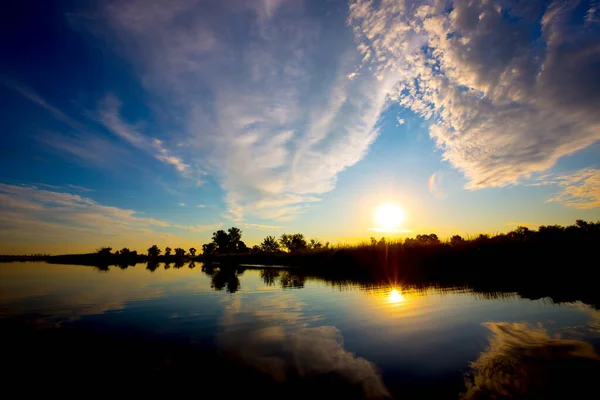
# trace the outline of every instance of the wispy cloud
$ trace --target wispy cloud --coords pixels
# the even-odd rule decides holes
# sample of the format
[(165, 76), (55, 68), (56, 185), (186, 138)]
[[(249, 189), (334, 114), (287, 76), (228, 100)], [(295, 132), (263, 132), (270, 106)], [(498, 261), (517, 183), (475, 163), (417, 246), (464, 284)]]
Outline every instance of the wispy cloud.
[(15, 91), (25, 98), (31, 101), (50, 112), (54, 117), (72, 128), (76, 130), (82, 130), (84, 129), (82, 124), (64, 113), (61, 110), (49, 103), (28, 86), (10, 79), (0, 77), (0, 83), (4, 84), (7, 87)]
[[(380, 79), (395, 79), (393, 98), (401, 105), (432, 121), (429, 133), (443, 153), (443, 158), (464, 172), (470, 189), (513, 184), (535, 172), (547, 170), (560, 158), (587, 147), (600, 139), (600, 81), (596, 78), (600, 52), (598, 44), (600, 27), (597, 21), (577, 12), (578, 2), (553, 1), (550, 5), (542, 1), (483, 1), (455, 0), (449, 9), (444, 2), (435, 1), (399, 2), (388, 0), (359, 0), (351, 2), (348, 22), (353, 29), (362, 57), (362, 67), (356, 72), (362, 75), (374, 74)], [(531, 33), (540, 21), (542, 36), (532, 41)]]
[(193, 172), (191, 166), (185, 163), (181, 157), (172, 154), (165, 146), (162, 140), (144, 135), (135, 127), (125, 122), (121, 117), (120, 112), (121, 102), (114, 95), (108, 95), (102, 100), (99, 115), (100, 120), (106, 128), (118, 137), (136, 148), (145, 152), (151, 155), (163, 163), (173, 166), (176, 170), (186, 176), (190, 176)]
[(50, 238), (54, 240), (58, 238), (84, 236), (98, 240), (109, 238), (125, 238), (133, 232), (137, 235), (149, 235), (149, 239), (164, 229), (173, 229), (196, 233), (218, 228), (222, 224), (196, 225), (180, 225), (149, 217), (132, 210), (103, 205), (87, 197), (59, 191), (44, 190), (34, 186), (19, 186), (0, 183), (0, 236), (4, 238), (25, 238), (29, 242)]
[[(298, 1), (279, 1), (215, 2), (208, 9), (190, 1), (174, 1), (160, 7), (149, 7), (146, 1), (107, 2), (102, 9), (110, 37), (118, 36), (121, 51), (133, 60), (143, 78), (143, 83), (149, 92), (160, 94), (180, 115), (186, 142), (193, 146), (196, 156), (219, 181), (226, 193), (227, 217), (241, 223), (250, 216), (281, 221), (293, 219), (335, 186), (337, 175), (363, 158), (378, 134), (376, 124), (382, 110), (386, 107), (390, 81), (367, 77), (350, 80), (347, 76), (355, 68), (353, 56), (356, 50), (339, 29), (344, 29), (344, 17), (340, 14), (337, 26), (313, 14)], [(106, 116), (106, 122), (118, 132), (123, 130), (122, 121), (115, 120), (115, 107)], [(143, 141), (126, 128), (120, 135), (139, 147)], [(226, 26), (231, 24), (244, 28), (234, 34)], [(178, 23), (183, 16), (189, 23)]]
[[(66, 186), (73, 189), (80, 191), (87, 192), (93, 192), (96, 190), (88, 188), (81, 186), (71, 184), (67, 184)], [(55, 186), (54, 188), (56, 188)]]
[(279, 230), (284, 227), (283, 226), (277, 225), (268, 225), (262, 224), (248, 223), (242, 222), (240, 225), (241, 227), (250, 229), (265, 230), (273, 231)]
[(179, 203), (178, 205), (181, 207), (185, 207), (187, 205), (184, 203)]
[(195, 206), (198, 208), (204, 208), (207, 206), (203, 204), (199, 204)]
[(558, 202), (563, 204), (567, 207), (582, 209), (592, 209), (600, 207), (600, 170), (593, 168), (586, 168), (569, 175), (561, 175), (551, 179), (541, 182), (551, 182), (551, 184), (559, 186), (562, 190), (547, 201), (549, 202)]

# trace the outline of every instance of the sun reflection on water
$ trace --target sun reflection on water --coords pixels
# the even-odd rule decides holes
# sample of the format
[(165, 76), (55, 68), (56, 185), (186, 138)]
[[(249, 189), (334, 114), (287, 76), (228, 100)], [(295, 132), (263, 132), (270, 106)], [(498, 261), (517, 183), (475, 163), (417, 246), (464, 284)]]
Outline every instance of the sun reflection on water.
[(399, 304), (404, 302), (405, 298), (401, 292), (396, 289), (393, 289), (390, 293), (388, 297), (390, 303), (395, 304)]

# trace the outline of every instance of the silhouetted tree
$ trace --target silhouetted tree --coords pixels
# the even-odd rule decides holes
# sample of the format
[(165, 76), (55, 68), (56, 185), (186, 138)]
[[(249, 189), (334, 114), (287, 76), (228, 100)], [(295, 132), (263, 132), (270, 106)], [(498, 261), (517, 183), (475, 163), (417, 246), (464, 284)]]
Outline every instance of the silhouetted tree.
[(175, 251), (175, 256), (179, 258), (184, 257), (185, 255), (185, 250), (181, 248), (177, 248), (173, 251)]
[(460, 245), (466, 241), (459, 235), (453, 235), (450, 240), (450, 244), (454, 246), (456, 246)]
[(245, 253), (249, 252), (249, 250), (245, 243), (243, 241), (239, 240), (236, 245), (236, 251), (239, 253)]
[(153, 257), (157, 257), (160, 255), (161, 251), (155, 244), (148, 249), (148, 256), (152, 258)]
[(170, 247), (166, 247), (165, 250), (165, 256), (171, 256), (172, 249)]
[(209, 256), (214, 255), (217, 249), (217, 245), (213, 242), (207, 244), (203, 244), (202, 248), (204, 257), (205, 256)]
[(430, 245), (436, 245), (440, 244), (440, 240), (436, 234), (425, 234), (423, 235), (417, 235), (415, 240), (421, 244)]
[(376, 246), (377, 244), (378, 243), (376, 238), (374, 237), (370, 237), (370, 242), (371, 246)]
[(263, 239), (263, 240), (260, 246), (263, 252), (277, 252), (280, 250), (280, 246), (278, 241), (277, 240), (274, 236), (268, 236)]
[(307, 246), (309, 249), (316, 250), (321, 249), (323, 246), (320, 240), (318, 239), (311, 239)]
[(260, 246), (259, 245), (255, 245), (251, 248), (250, 252), (253, 254), (257, 254), (261, 252), (262, 250)]
[(540, 226), (538, 229), (538, 236), (543, 240), (560, 240), (565, 232), (565, 228), (561, 226), (557, 225), (553, 225), (551, 226)]
[(188, 268), (192, 269), (195, 268), (196, 265), (194, 261), (191, 261), (188, 266)]
[(106, 247), (102, 247), (96, 250), (96, 252), (99, 256), (106, 257), (111, 255), (112, 248), (110, 247), (104, 246)]
[(296, 252), (307, 248), (307, 244), (303, 234), (298, 233), (294, 234), (287, 234), (283, 233), (279, 241), (282, 247), (286, 248), (290, 252)]
[(214, 231), (212, 238), (213, 243), (216, 245), (216, 251), (220, 252), (221, 253), (226, 253), (229, 249), (230, 240), (229, 239), (229, 235), (223, 230), (219, 230), (215, 232)]
[[(511, 240), (516, 241), (526, 241), (531, 239), (533, 235), (533, 231), (532, 231), (528, 228), (524, 226), (519, 226), (514, 230), (505, 235), (506, 237)], [(477, 238), (481, 241), (480, 237)], [(500, 236), (504, 236), (504, 235), (500, 235)]]
[(190, 253), (192, 257), (196, 257), (195, 256), (197, 250), (196, 249), (192, 247), (192, 248), (189, 249), (189, 253)]
[(474, 240), (477, 245), (482, 245), (489, 241), (490, 238), (489, 235), (485, 234), (479, 234)]
[(210, 254), (220, 253), (223, 254), (241, 252), (248, 252), (248, 249), (244, 242), (241, 241), (242, 231), (236, 227), (230, 227), (227, 232), (220, 230), (213, 233), (212, 242), (214, 244), (214, 248), (203, 245), (204, 254), (207, 254), (206, 250), (210, 250)]
[(236, 227), (232, 227), (228, 229), (229, 249), (230, 252), (234, 252), (239, 249), (239, 243), (241, 240), (242, 235), (242, 231), (238, 228)]

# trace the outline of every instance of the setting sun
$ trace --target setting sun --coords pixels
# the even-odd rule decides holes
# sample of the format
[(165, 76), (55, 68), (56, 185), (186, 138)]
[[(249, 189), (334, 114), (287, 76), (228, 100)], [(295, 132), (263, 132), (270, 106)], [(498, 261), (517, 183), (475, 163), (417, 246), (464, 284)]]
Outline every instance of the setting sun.
[(399, 206), (392, 204), (385, 204), (378, 208), (375, 214), (374, 219), (377, 225), (377, 230), (388, 232), (396, 232), (399, 228), (403, 222), (405, 218), (405, 214), (403, 210)]

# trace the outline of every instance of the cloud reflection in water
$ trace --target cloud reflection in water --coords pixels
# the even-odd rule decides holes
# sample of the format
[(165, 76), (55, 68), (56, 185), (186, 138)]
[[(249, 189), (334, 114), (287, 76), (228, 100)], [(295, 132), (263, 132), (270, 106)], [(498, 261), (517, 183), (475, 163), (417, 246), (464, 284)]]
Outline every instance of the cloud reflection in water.
[(242, 304), (242, 297), (235, 297), (227, 307), (222, 320), (223, 331), (218, 338), (219, 346), (225, 354), (239, 362), (250, 366), (268, 375), (278, 383), (288, 383), (300, 380), (305, 383), (318, 385), (318, 389), (333, 390), (341, 396), (362, 397), (372, 399), (391, 397), (373, 363), (344, 349), (344, 345), (342, 332), (334, 326), (308, 326), (318, 321), (320, 317), (307, 317), (302, 310), (304, 304), (291, 295), (286, 295), (283, 300), (280, 296), (264, 296)]
[(557, 336), (551, 337), (545, 329), (520, 323), (493, 322), (485, 324), (493, 333), (489, 348), (475, 361), (470, 364), (474, 372), (466, 379), (467, 391), (462, 395), (463, 399), (511, 398), (516, 399), (585, 398), (597, 391), (597, 379), (600, 375), (600, 358), (592, 345), (584, 341), (563, 339)]

